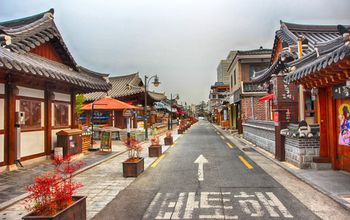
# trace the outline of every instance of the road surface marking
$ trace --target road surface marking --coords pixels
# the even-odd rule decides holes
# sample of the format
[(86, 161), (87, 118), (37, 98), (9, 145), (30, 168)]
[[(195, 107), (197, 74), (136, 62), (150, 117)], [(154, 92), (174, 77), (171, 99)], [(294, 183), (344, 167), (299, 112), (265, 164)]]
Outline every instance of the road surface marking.
[(275, 211), (273, 207), (276, 207), (282, 214), (285, 218), (293, 218), (293, 217), (286, 208), (275, 195), (271, 192), (266, 192), (266, 193), (270, 198), (271, 199), (267, 199), (261, 192), (257, 192), (254, 194), (256, 194), (258, 198), (265, 207), (269, 213), (271, 217), (279, 217), (279, 214)]
[(158, 193), (154, 198), (142, 219), (224, 219), (238, 219), (238, 215), (242, 219), (259, 218), (270, 219), (275, 217), (294, 218), (278, 198), (271, 192), (206, 192), (181, 192), (177, 193)]
[(158, 164), (165, 156), (165, 154), (163, 154), (150, 166), (153, 168), (155, 168)]
[(204, 172), (203, 165), (204, 163), (208, 163), (208, 160), (202, 155), (201, 155), (193, 162), (198, 164), (198, 179), (199, 181), (203, 181), (204, 179)]
[(174, 147), (176, 146), (176, 143), (175, 143), (171, 146)]
[(174, 208), (174, 213), (172, 215), (171, 219), (179, 219), (181, 218), (180, 215), (184, 202), (185, 197), (186, 193), (183, 192), (179, 194), (179, 197), (176, 203), (175, 210)]
[(225, 140), (223, 139), (225, 139), (224, 136), (220, 135), (221, 139)]
[(253, 169), (253, 166), (245, 159), (241, 156), (239, 156), (239, 158), (244, 165), (249, 169)]
[(163, 193), (157, 193), (155, 197), (153, 199), (151, 203), (146, 211), (146, 213), (143, 218), (147, 219), (148, 218), (149, 218), (152, 213), (152, 211), (155, 206), (160, 198), (162, 194)]
[(232, 149), (234, 147), (229, 143), (228, 142), (226, 143), (229, 148)]

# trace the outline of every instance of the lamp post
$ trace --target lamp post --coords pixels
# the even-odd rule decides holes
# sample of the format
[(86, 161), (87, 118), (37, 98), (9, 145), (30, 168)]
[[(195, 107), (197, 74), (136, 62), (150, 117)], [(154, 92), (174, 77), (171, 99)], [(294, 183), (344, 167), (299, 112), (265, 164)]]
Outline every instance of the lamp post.
[(148, 93), (147, 91), (147, 87), (152, 78), (154, 78), (154, 81), (152, 82), (156, 88), (157, 87), (158, 87), (160, 83), (159, 80), (158, 76), (156, 75), (151, 76), (150, 78), (146, 75), (145, 74), (144, 83), (145, 81), (144, 86), (145, 94), (144, 92), (145, 98), (144, 96), (145, 101), (144, 106), (144, 120), (145, 138), (147, 141), (148, 137), (148, 133), (147, 122), (148, 118), (147, 109), (147, 97)]
[[(169, 118), (170, 122), (169, 123), (168, 130), (172, 130), (173, 128), (172, 123), (173, 125), (172, 120), (172, 112), (173, 106), (172, 108), (173, 104), (173, 95), (171, 92), (170, 97), (170, 111)], [(177, 94), (173, 94), (177, 97), (174, 98), (177, 100), (179, 99), (179, 95)]]

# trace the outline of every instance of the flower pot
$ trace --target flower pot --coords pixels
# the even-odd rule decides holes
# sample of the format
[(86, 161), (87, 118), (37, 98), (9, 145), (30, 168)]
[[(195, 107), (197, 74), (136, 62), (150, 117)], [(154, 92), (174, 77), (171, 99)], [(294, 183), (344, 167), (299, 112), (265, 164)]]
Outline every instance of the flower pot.
[(152, 145), (148, 148), (149, 150), (149, 157), (160, 157), (158, 156), (162, 155), (162, 146), (160, 145)]
[(38, 219), (43, 220), (68, 220), (66, 219), (75, 220), (86, 220), (86, 196), (73, 196), (73, 199), (74, 203), (62, 210), (57, 213), (53, 216), (38, 216), (34, 214), (36, 213), (31, 213), (21, 218), (24, 220), (34, 220)]
[(165, 137), (164, 139), (164, 143), (166, 146), (174, 144), (173, 143), (173, 137), (172, 136), (170, 137)]
[(144, 171), (144, 158), (140, 157), (142, 158), (130, 158), (127, 160), (123, 162), (123, 176), (126, 177), (136, 177)]

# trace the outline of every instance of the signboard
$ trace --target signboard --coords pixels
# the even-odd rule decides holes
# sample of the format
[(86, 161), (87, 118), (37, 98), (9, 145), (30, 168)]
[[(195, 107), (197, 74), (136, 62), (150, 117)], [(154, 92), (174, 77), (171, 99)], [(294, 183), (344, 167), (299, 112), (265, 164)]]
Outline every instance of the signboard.
[(101, 134), (101, 139), (100, 148), (101, 150), (108, 149), (106, 150), (111, 150), (112, 142), (112, 137), (111, 139), (112, 133), (111, 131), (102, 131)]
[(123, 112), (123, 117), (130, 118), (128, 117), (132, 117), (133, 113), (134, 112), (130, 109), (124, 109)]
[(333, 99), (341, 99), (350, 98), (350, 87), (348, 87), (344, 84), (340, 85), (334, 86), (332, 90), (333, 90)]
[(233, 100), (234, 98), (233, 102), (236, 103), (240, 101), (241, 99), (241, 95), (240, 97), (241, 93), (240, 90), (236, 90), (233, 95), (234, 96)]

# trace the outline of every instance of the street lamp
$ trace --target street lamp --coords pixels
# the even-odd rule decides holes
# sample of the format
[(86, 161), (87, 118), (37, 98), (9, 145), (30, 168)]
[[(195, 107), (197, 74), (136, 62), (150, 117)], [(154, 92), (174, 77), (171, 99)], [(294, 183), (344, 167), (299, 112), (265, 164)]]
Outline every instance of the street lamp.
[[(172, 123), (173, 125), (172, 120), (172, 112), (173, 106), (172, 108), (173, 104), (173, 95), (171, 92), (170, 97), (171, 97), (170, 100), (170, 118), (169, 116), (170, 122), (168, 128), (168, 130), (172, 130), (173, 128)], [(179, 100), (179, 95), (177, 94), (173, 94), (175, 95), (175, 99), (178, 100)]]
[(154, 79), (153, 83), (155, 87), (157, 87), (161, 84), (160, 83), (158, 76), (156, 75), (151, 76), (150, 79), (146, 74), (145, 77), (144, 82), (144, 86), (145, 94), (144, 92), (145, 97), (144, 112), (144, 121), (145, 137), (146, 141), (148, 138), (148, 134), (147, 121), (148, 117), (147, 110), (147, 96), (148, 92), (147, 91), (147, 87), (151, 80), (152, 79)]
[[(147, 87), (151, 80), (152, 79), (154, 79), (155, 80), (151, 83), (156, 87), (157, 87), (161, 84), (160, 83), (159, 79), (157, 75), (152, 75), (154, 76), (149, 77), (146, 75), (145, 74), (144, 85), (144, 105), (144, 121), (145, 137), (146, 141), (148, 139), (148, 135), (147, 120), (147, 96), (148, 92), (147, 91)], [(131, 85), (132, 84), (127, 84), (127, 89), (132, 89), (130, 88), (135, 87), (139, 88), (139, 87)]]

